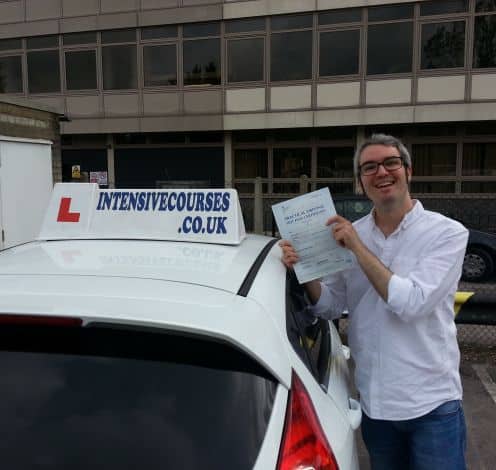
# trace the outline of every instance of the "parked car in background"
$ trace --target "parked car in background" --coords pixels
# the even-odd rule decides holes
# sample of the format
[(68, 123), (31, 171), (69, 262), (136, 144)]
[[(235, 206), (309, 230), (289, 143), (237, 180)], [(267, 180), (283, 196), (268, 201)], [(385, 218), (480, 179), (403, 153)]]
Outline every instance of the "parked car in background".
[[(462, 280), (468, 282), (482, 282), (488, 280), (495, 274), (496, 258), (496, 234), (481, 231), (473, 229), (467, 227), (469, 231), (469, 238), (466, 253), (462, 270)], [(352, 198), (337, 199), (334, 201), (337, 213), (350, 220), (354, 221), (366, 215), (372, 209), (372, 203), (368, 199), (359, 196)]]

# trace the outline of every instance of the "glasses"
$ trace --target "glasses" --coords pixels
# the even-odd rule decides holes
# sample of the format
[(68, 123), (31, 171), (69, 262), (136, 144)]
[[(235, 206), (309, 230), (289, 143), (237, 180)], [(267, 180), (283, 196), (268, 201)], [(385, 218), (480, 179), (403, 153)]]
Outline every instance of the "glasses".
[(359, 171), (362, 176), (367, 176), (376, 174), (379, 170), (379, 166), (383, 166), (385, 170), (390, 171), (394, 171), (400, 169), (403, 165), (403, 159), (398, 156), (392, 156), (384, 159), (380, 162), (376, 162), (372, 161), (366, 162), (359, 166)]

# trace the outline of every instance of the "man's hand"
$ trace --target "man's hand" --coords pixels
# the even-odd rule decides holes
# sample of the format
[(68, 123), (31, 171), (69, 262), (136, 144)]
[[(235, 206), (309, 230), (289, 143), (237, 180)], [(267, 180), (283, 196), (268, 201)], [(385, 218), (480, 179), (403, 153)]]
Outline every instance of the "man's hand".
[(285, 266), (289, 269), (293, 269), (295, 263), (298, 262), (299, 258), (293, 246), (290, 241), (286, 240), (280, 240), (279, 245), (282, 249), (283, 254), (282, 255), (282, 261)]
[(362, 243), (351, 222), (344, 218), (338, 215), (332, 217), (327, 220), (326, 225), (332, 225), (332, 234), (338, 244), (343, 247), (349, 249), (354, 252), (359, 248)]

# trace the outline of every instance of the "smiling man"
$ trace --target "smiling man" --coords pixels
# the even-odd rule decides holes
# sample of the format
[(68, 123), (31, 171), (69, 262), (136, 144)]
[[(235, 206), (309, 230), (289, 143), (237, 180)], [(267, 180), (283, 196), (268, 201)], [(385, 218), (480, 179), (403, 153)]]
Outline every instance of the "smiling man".
[[(375, 134), (358, 148), (354, 158), (355, 175), (361, 188), (374, 204), (373, 212), (352, 224), (341, 216), (332, 217), (327, 223), (335, 240), (354, 254), (355, 262), (352, 268), (317, 281), (304, 284), (312, 305), (308, 310), (311, 315), (331, 319), (338, 318), (346, 308), (349, 314), (348, 339), (356, 365), (355, 379), (363, 410), (362, 434), (369, 453), (373, 470), (465, 470), (465, 452), (466, 432), (461, 400), (462, 389), (459, 371), (459, 354), (454, 319), (454, 297), (460, 275), (469, 232), (460, 224), (437, 213), (425, 210), (420, 201), (411, 199), (409, 188), (412, 171), (412, 162), (408, 151), (401, 141), (389, 135)], [(291, 244), (283, 239), (280, 243), (283, 251), (282, 260), (289, 269), (298, 261), (298, 256)]]

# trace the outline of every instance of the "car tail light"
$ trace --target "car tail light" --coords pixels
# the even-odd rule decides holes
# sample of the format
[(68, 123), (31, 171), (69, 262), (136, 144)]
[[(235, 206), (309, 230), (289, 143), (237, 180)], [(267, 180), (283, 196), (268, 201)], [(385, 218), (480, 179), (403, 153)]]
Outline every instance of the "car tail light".
[(0, 314), (0, 325), (44, 326), (78, 327), (82, 326), (82, 319), (74, 317), (57, 317), (41, 315), (28, 315), (6, 314)]
[(291, 389), (289, 395), (288, 405), (282, 442), (278, 462), (277, 470), (302, 470), (306, 469), (323, 470), (339, 470), (334, 454), (325, 436), (307, 391), (298, 376), (293, 372)]

